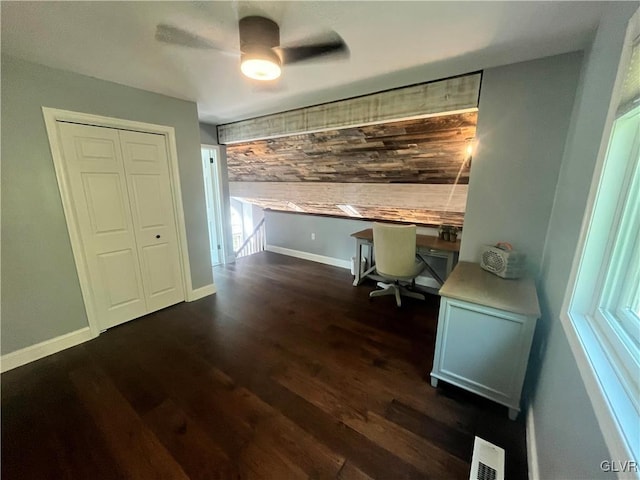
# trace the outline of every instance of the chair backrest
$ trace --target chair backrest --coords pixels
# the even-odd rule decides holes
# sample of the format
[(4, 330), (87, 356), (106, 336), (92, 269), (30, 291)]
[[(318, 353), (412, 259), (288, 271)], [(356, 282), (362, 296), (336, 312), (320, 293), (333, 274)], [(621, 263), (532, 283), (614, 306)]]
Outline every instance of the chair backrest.
[(376, 268), (381, 275), (388, 275), (400, 277), (411, 275), (415, 270), (416, 238), (416, 225), (400, 225), (380, 223), (375, 222), (373, 226), (373, 240)]

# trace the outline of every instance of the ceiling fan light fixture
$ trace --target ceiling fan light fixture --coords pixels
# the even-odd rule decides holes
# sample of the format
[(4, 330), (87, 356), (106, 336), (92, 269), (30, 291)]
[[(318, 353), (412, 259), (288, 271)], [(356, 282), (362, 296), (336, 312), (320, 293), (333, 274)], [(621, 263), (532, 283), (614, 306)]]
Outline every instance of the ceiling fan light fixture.
[(263, 81), (275, 80), (281, 76), (281, 62), (280, 58), (275, 52), (270, 49), (266, 50), (262, 49), (241, 54), (241, 70), (244, 75), (252, 79)]

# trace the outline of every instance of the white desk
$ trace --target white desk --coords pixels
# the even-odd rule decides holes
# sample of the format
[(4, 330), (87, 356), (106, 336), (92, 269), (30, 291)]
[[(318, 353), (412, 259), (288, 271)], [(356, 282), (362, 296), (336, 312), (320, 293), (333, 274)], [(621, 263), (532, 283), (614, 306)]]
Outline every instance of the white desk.
[[(430, 256), (447, 259), (446, 272), (446, 277), (450, 274), (457, 260), (460, 248), (460, 241), (452, 242), (445, 241), (435, 236), (417, 234), (416, 239), (416, 249), (418, 256), (425, 257)], [(356, 239), (356, 265), (355, 278), (352, 285), (358, 286), (366, 277), (371, 276), (375, 270), (372, 251), (373, 241), (373, 229), (369, 228), (350, 235)], [(362, 257), (362, 246), (369, 246), (367, 256), (369, 268), (365, 271), (361, 270), (360, 260)], [(444, 281), (432, 267), (425, 262), (427, 269), (433, 278), (442, 286)]]

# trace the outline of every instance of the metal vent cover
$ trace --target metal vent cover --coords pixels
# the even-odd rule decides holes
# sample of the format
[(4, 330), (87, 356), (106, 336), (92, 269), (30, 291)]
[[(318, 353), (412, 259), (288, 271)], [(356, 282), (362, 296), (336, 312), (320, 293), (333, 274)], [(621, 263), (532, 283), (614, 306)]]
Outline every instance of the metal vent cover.
[(505, 452), (502, 448), (476, 436), (474, 442), (474, 446), (469, 480), (504, 480), (505, 456)]

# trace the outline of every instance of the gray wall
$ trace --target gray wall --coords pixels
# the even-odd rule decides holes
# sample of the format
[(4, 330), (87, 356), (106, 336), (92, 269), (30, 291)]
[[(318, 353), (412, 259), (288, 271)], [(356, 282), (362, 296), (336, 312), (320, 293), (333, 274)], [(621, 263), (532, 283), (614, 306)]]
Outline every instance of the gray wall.
[(479, 251), (482, 245), (505, 241), (526, 254), (530, 271), (535, 276), (539, 269), (558, 176), (580, 71), (582, 53), (572, 53), (490, 69), (484, 71), (480, 101), (477, 132), (478, 145), (472, 160), (460, 260), (479, 261)]
[(2, 61), (1, 82), (2, 225), (2, 304), (2, 335), (1, 350), (3, 354), (88, 326), (80, 290), (41, 108), (43, 106), (171, 126), (175, 128), (193, 287), (197, 288), (212, 283), (210, 264), (202, 171), (200, 160), (197, 109), (194, 103), (164, 96), (3, 56)]
[(203, 123), (199, 123), (200, 137), (202, 144), (211, 145), (218, 145), (217, 129), (217, 125)]
[[(292, 214), (266, 210), (265, 215), (265, 223), (267, 244), (329, 257), (345, 260), (350, 260), (355, 252), (355, 241), (349, 235), (360, 230), (371, 227), (371, 222), (298, 214)], [(311, 233), (315, 233), (315, 240), (311, 240)]]
[(599, 462), (610, 457), (559, 317), (584, 214), (598, 151), (601, 140), (623, 42), (627, 21), (637, 6), (636, 2), (624, 4), (612, 4), (599, 26), (594, 42), (586, 55), (557, 187), (540, 275), (539, 292), (543, 314), (538, 326), (534, 349), (545, 351), (541, 365), (533, 360), (530, 370), (534, 392), (532, 403), (541, 478), (615, 478), (614, 474), (605, 475), (599, 468)]
[[(309, 215), (264, 210), (267, 244), (348, 261), (355, 255), (355, 241), (350, 235), (355, 232), (372, 227), (372, 222), (367, 221)], [(429, 228), (419, 228), (418, 233), (436, 235), (437, 230)], [(315, 233), (315, 240), (311, 240), (311, 233)]]

